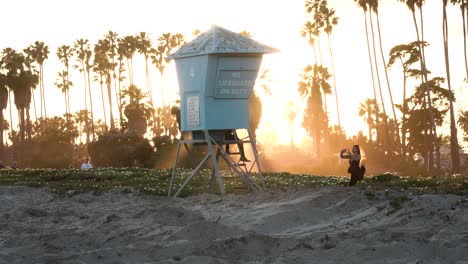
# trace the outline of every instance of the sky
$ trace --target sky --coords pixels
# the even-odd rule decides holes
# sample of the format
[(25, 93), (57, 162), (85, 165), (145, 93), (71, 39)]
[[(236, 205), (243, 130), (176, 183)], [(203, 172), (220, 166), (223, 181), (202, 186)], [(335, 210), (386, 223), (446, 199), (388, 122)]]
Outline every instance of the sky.
[[(289, 142), (289, 132), (284, 130), (288, 125), (286, 112), (290, 104), (298, 114), (295, 121), (294, 140), (299, 144), (307, 139), (301, 126), (304, 101), (298, 96), (297, 85), (302, 69), (313, 62), (313, 53), (306, 40), (300, 36), (300, 31), (307, 19), (303, 0), (240, 0), (236, 1), (214, 0), (173, 0), (169, 1), (127, 0), (87, 0), (73, 1), (45, 0), (40, 1), (28, 0), (3, 1), (0, 22), (0, 49), (8, 47), (20, 50), (37, 41), (45, 41), (51, 52), (45, 64), (45, 82), (47, 97), (51, 103), (48, 111), (56, 115), (63, 115), (64, 107), (61, 92), (53, 85), (61, 66), (55, 55), (58, 46), (71, 45), (79, 38), (87, 38), (94, 44), (110, 30), (122, 36), (148, 32), (154, 44), (158, 36), (165, 32), (182, 32), (188, 41), (194, 37), (191, 33), (196, 29), (204, 31), (214, 24), (238, 32), (244, 30), (249, 31), (255, 40), (279, 49), (278, 53), (264, 56), (261, 71), (269, 69), (271, 96), (263, 95), (264, 116), (258, 132), (260, 140), (284, 144)], [(351, 0), (330, 0), (329, 5), (336, 10), (339, 21), (332, 34), (332, 41), (338, 96), (342, 125), (348, 134), (355, 134), (360, 130), (367, 131), (363, 118), (358, 116), (358, 105), (367, 98), (373, 97), (364, 28), (363, 11)], [(388, 59), (388, 52), (393, 46), (414, 41), (415, 36), (411, 13), (405, 5), (395, 0), (382, 0), (379, 9), (384, 52)], [(424, 8), (425, 22), (425, 36), (430, 45), (427, 51), (427, 64), (433, 75), (445, 77), (441, 24), (442, 14), (442, 1), (429, 0)], [(458, 109), (468, 101), (467, 86), (464, 81), (463, 44), (460, 10), (454, 7), (449, 7), (450, 58), (451, 62), (452, 86), (459, 99)], [(402, 77), (400, 68), (395, 67), (389, 71), (390, 82), (395, 103), (402, 103)], [(71, 91), (73, 112), (84, 106), (79, 98), (83, 96), (79, 89), (81, 76), (76, 70), (71, 77), (75, 84)], [(163, 81), (173, 99), (177, 98), (177, 80), (172, 62)], [(135, 71), (136, 85), (145, 86), (143, 62), (136, 59)], [(337, 123), (334, 94), (326, 98), (331, 123)], [(327, 41), (325, 37), (321, 41), (324, 65), (330, 66)], [(156, 69), (152, 68), (152, 83), (155, 88), (160, 82)], [(387, 114), (391, 113), (388, 99), (386, 104)], [(388, 98), (387, 88), (384, 84), (384, 96)], [(95, 110), (100, 107), (95, 99)]]

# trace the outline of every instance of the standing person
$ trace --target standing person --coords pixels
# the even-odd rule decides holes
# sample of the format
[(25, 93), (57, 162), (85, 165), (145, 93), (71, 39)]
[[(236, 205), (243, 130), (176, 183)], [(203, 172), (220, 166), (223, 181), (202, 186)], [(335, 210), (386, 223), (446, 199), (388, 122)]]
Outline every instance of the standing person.
[(353, 145), (352, 149), (352, 153), (350, 153), (348, 149), (345, 149), (341, 150), (340, 154), (340, 158), (347, 159), (349, 159), (349, 167), (347, 172), (351, 174), (351, 178), (348, 186), (352, 186), (356, 184), (356, 182), (362, 179), (365, 171), (365, 167), (363, 166), (360, 167), (361, 156), (361, 152), (359, 146), (360, 145)]
[(84, 162), (81, 166), (81, 169), (84, 170), (90, 169), (93, 168), (89, 161), (91, 160), (88, 158), (86, 158)]
[[(234, 140), (239, 141), (239, 139), (238, 137), (235, 129), (230, 129), (232, 130), (226, 130), (225, 135), (225, 140)], [(243, 144), (244, 143), (237, 143), (240, 155), (240, 161), (246, 162), (250, 162), (251, 161), (247, 159), (245, 155)], [(227, 153), (231, 153), (230, 152), (229, 144), (226, 144), (226, 148), (225, 148)]]

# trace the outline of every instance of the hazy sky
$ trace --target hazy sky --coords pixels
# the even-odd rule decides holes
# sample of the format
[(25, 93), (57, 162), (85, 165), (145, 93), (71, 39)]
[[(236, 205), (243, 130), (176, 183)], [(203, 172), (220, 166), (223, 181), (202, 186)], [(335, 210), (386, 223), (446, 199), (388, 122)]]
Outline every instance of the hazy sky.
[[(38, 40), (43, 41), (49, 46), (51, 53), (45, 65), (45, 83), (49, 98), (58, 98), (55, 115), (63, 114), (64, 108), (61, 104), (61, 94), (53, 85), (61, 66), (55, 56), (57, 47), (61, 45), (72, 45), (77, 38), (88, 38), (93, 44), (109, 30), (115, 31), (121, 36), (137, 33), (143, 31), (148, 32), (154, 43), (162, 32), (182, 32), (190, 41), (194, 29), (207, 30), (212, 23), (234, 31), (248, 30), (255, 39), (282, 51), (276, 54), (265, 56), (262, 68), (271, 70), (273, 96), (264, 101), (265, 115), (259, 130), (279, 130), (287, 125), (283, 111), (289, 100), (294, 102), (300, 114), (303, 110), (297, 91), (298, 76), (303, 68), (313, 60), (312, 50), (300, 35), (300, 31), (306, 20), (304, 1), (241, 0), (237, 1), (213, 0), (186, 1), (182, 0), (162, 1), (135, 0), (131, 1), (120, 0), (42, 1), (25, 0), (5, 1), (1, 4), (3, 12), (0, 18), (0, 49), (11, 47), (20, 50)], [(352, 0), (329, 0), (330, 5), (335, 9), (340, 20), (332, 36), (338, 92), (342, 116), (342, 124), (349, 133), (353, 134), (360, 130), (367, 131), (363, 120), (358, 115), (358, 104), (372, 95), (371, 83), (364, 29), (363, 13)], [(394, 45), (415, 41), (414, 28), (410, 12), (405, 5), (395, 0), (383, 0), (379, 6), (385, 56)], [(427, 64), (434, 76), (445, 76), (442, 43), (441, 20), (441, 1), (430, 0), (424, 9), (425, 21), (425, 35), (430, 44), (427, 53)], [(461, 90), (464, 85), (463, 42), (459, 8), (449, 7), (450, 53), (452, 72), (452, 84), (460, 99), (468, 97)], [(401, 103), (402, 78), (400, 68), (396, 67), (389, 72), (395, 103)], [(72, 73), (72, 79), (76, 84), (71, 93), (79, 98), (82, 93), (78, 88), (81, 76), (77, 71)], [(334, 95), (328, 97), (327, 101), (332, 123), (336, 121)], [(174, 69), (170, 69), (166, 81), (176, 97)], [(325, 37), (322, 41), (323, 63), (329, 66), (328, 44)], [(144, 87), (144, 72), (134, 71), (140, 86)], [(153, 90), (160, 82), (155, 68), (153, 68)], [(84, 104), (75, 99), (72, 103), (72, 111), (76, 111)], [(287, 143), (289, 134), (285, 133), (279, 140)], [(296, 135), (300, 139), (305, 133), (297, 128)], [(300, 127), (302, 116), (296, 119), (296, 126)], [(95, 99), (95, 109), (101, 107)], [(386, 110), (390, 114), (389, 102)], [(382, 84), (385, 77), (381, 74)]]

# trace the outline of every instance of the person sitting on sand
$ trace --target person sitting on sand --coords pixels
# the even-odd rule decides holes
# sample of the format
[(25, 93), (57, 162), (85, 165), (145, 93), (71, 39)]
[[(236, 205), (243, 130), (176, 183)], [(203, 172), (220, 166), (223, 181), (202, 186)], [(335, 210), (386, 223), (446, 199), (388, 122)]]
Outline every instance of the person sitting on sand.
[(362, 179), (365, 171), (365, 167), (363, 166), (360, 167), (361, 155), (359, 145), (353, 145), (352, 149), (352, 153), (350, 153), (348, 149), (345, 149), (341, 150), (340, 154), (340, 158), (347, 159), (349, 159), (349, 167), (347, 172), (351, 174), (351, 178), (348, 186), (352, 186), (356, 184), (356, 182)]
[(89, 161), (91, 160), (88, 158), (86, 158), (84, 162), (81, 166), (81, 169), (84, 170), (90, 169), (93, 168)]

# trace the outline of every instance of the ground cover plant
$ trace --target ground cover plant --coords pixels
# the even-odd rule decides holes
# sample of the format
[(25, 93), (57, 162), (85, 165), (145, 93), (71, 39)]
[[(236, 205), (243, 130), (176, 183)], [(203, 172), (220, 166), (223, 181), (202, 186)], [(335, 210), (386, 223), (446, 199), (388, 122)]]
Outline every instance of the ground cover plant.
[[(139, 168), (100, 168), (88, 170), (25, 169), (19, 170), (0, 170), (0, 185), (19, 185), (40, 188), (46, 188), (55, 193), (91, 192), (100, 193), (117, 188), (130, 188), (141, 193), (165, 196), (168, 192), (172, 170), (166, 170)], [(404, 177), (389, 173), (366, 177), (358, 186), (365, 187), (368, 194), (370, 190), (383, 190), (391, 188), (405, 190), (410, 189), (419, 193), (432, 192), (438, 192), (462, 194), (468, 193), (468, 174), (445, 177)], [(265, 172), (264, 175), (267, 189), (276, 189), (297, 186), (345, 186), (350, 179), (345, 176), (317, 176), (305, 174), (293, 174), (285, 172)], [(205, 192), (209, 184), (210, 170), (205, 169), (191, 181), (181, 194), (181, 196), (187, 196)], [(227, 193), (245, 192), (242, 182), (237, 178), (225, 178), (224, 182)], [(178, 189), (191, 173), (191, 169), (178, 169), (174, 181), (174, 192)], [(254, 174), (254, 180), (259, 183), (259, 174)], [(215, 193), (219, 192), (215, 185)], [(222, 173), (227, 176), (227, 172)]]

